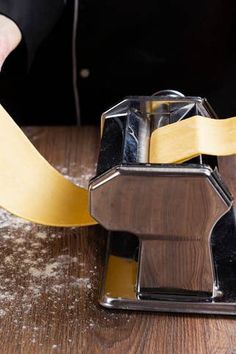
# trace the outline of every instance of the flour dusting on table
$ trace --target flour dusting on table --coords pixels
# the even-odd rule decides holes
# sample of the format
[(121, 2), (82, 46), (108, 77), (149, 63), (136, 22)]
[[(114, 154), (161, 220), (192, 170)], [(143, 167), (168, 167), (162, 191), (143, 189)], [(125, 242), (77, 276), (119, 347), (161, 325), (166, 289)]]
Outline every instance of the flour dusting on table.
[[(114, 326), (114, 320), (129, 321), (129, 315), (108, 313), (100, 307), (98, 310), (98, 286), (97, 251), (95, 243), (88, 243), (85, 249), (90, 248), (89, 264), (87, 255), (81, 253), (79, 245), (84, 243), (87, 238), (83, 239), (83, 228), (81, 232), (77, 228), (56, 228), (40, 226), (13, 216), (4, 210), (0, 208), (0, 322), (5, 320), (18, 330), (20, 346), (24, 344), (20, 339), (23, 332), (27, 334), (28, 341), (36, 345), (43, 346), (44, 341), (50, 341), (53, 351), (60, 350), (58, 339), (53, 337), (54, 330), (53, 326), (58, 325), (58, 318), (60, 314), (66, 323), (68, 334), (76, 330), (82, 333), (86, 331), (93, 331), (99, 328), (98, 318), (93, 313), (99, 313), (100, 319), (108, 325)], [(89, 180), (94, 175), (94, 169), (82, 168), (83, 173), (78, 178), (69, 176), (67, 168), (57, 166), (57, 169), (75, 184), (86, 188)], [(11, 333), (4, 333), (4, 328), (0, 327), (1, 332), (11, 337)], [(40, 319), (35, 317), (35, 313), (41, 313)], [(68, 335), (68, 340), (73, 346), (73, 342)], [(59, 327), (63, 328), (62, 322)], [(74, 241), (71, 244), (72, 237)], [(49, 316), (50, 320), (48, 325)]]
[[(90, 295), (96, 273), (96, 267), (88, 269), (88, 265), (84, 261), (84, 256), (79, 252), (75, 253), (67, 247), (60, 249), (58, 254), (55, 256), (54, 244), (60, 239), (62, 239), (62, 229), (39, 226), (14, 216), (0, 208), (0, 320), (14, 311), (15, 313), (14, 317), (20, 321), (32, 310), (32, 306), (43, 299), (41, 298), (46, 296), (53, 308), (62, 303), (64, 297), (69, 298), (68, 309), (68, 313), (75, 308), (80, 300), (81, 296), (88, 296)], [(92, 169), (84, 169), (84, 173), (79, 177), (70, 177), (66, 168), (59, 167), (62, 173), (75, 184), (86, 187), (92, 175)], [(69, 228), (63, 233), (76, 235), (76, 228)], [(89, 320), (87, 328), (91, 328)], [(22, 324), (22, 328), (27, 326), (28, 325)]]
[[(5, 313), (1, 307), (1, 301), (10, 301), (18, 295), (16, 292), (12, 292), (12, 288), (16, 289), (15, 284), (19, 284), (17, 289), (24, 289), (25, 294), (22, 305), (30, 308), (30, 304), (33, 295), (39, 296), (43, 286), (45, 292), (57, 293), (66, 287), (91, 288), (91, 278), (95, 273), (94, 269), (90, 270), (82, 277), (77, 277), (74, 275), (67, 275), (69, 268), (77, 268), (81, 273), (85, 265), (82, 254), (72, 255), (68, 254), (68, 249), (64, 249), (62, 254), (52, 257), (50, 253), (52, 252), (50, 245), (53, 247), (53, 243), (55, 239), (60, 239), (62, 236), (59, 227), (56, 235), (53, 227), (53, 234), (49, 228), (41, 227), (43, 230), (37, 231), (40, 227), (24, 220), (13, 216), (4, 210), (0, 208), (0, 255), (1, 259), (0, 266), (0, 316)], [(17, 278), (12, 276), (17, 268)], [(7, 273), (8, 277), (4, 277)]]
[(96, 170), (96, 165), (92, 166), (94, 167), (88, 167), (83, 165), (79, 167), (81, 171), (77, 177), (71, 176), (67, 167), (64, 167), (60, 165), (57, 165), (56, 168), (60, 173), (64, 175), (64, 177), (68, 179), (73, 183), (78, 186), (82, 187), (87, 188), (90, 180), (93, 176), (94, 177)]

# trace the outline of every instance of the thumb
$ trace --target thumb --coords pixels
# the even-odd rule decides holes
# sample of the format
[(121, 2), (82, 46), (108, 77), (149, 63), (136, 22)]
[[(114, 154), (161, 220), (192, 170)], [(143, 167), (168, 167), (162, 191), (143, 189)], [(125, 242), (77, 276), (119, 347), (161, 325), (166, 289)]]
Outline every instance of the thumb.
[(2, 68), (2, 66), (8, 56), (17, 46), (20, 42), (22, 37), (20, 30), (14, 21), (3, 15), (0, 15), (0, 68)]
[(2, 67), (6, 59), (10, 53), (11, 52), (5, 51), (3, 47), (5, 47), (1, 45), (1, 39), (0, 41), (0, 72), (2, 71)]

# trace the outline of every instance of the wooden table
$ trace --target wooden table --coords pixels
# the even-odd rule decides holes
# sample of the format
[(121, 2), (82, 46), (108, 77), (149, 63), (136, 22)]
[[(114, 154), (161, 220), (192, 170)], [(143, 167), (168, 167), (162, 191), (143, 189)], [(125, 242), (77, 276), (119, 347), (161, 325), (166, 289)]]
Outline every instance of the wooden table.
[[(131, 312), (107, 310), (99, 306), (97, 300), (103, 267), (106, 236), (106, 232), (99, 226), (87, 228), (56, 228), (44, 227), (21, 221), (0, 210), (0, 353), (92, 353), (98, 353), (169, 354), (176, 353), (185, 354), (204, 353), (231, 354), (236, 353), (236, 321), (234, 317)], [(47, 159), (64, 174), (71, 177), (74, 182), (85, 185), (94, 172), (99, 140), (99, 134), (95, 127), (86, 127), (79, 129), (71, 127), (46, 127), (38, 128), (25, 128), (26, 133), (34, 144)], [(232, 159), (228, 158), (223, 163), (224, 170), (232, 171), (227, 174), (228, 181), (233, 190), (236, 183), (230, 164)]]

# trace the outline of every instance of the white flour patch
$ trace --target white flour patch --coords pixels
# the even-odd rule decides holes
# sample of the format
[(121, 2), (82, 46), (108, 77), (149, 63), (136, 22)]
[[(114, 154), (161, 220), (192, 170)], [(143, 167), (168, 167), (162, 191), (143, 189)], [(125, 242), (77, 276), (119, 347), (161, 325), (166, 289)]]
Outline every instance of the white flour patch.
[(14, 242), (17, 244), (21, 244), (25, 243), (25, 239), (21, 237), (20, 238), (16, 238)]
[(90, 279), (88, 278), (78, 278), (76, 279), (72, 282), (72, 286), (79, 287), (88, 287), (89, 284), (90, 286)]
[(90, 179), (95, 176), (96, 172), (96, 165), (89, 167), (82, 165), (80, 167), (80, 171), (79, 176), (71, 176), (69, 173), (69, 172), (68, 168), (59, 165), (55, 167), (59, 172), (63, 174), (65, 178), (69, 179), (71, 182), (78, 186), (82, 187), (87, 188), (89, 183)]
[(2, 309), (0, 309), (0, 317), (2, 317), (6, 315), (6, 311), (5, 311)]
[(47, 237), (47, 233), (45, 232), (36, 232), (35, 235), (36, 238), (42, 239), (46, 239)]
[[(8, 228), (9, 227), (12, 229), (24, 228), (28, 228), (28, 232), (29, 230), (30, 232), (32, 225), (31, 223), (20, 218), (14, 216), (3, 209), (0, 208), (0, 229)], [(6, 240), (6, 238), (10, 238), (12, 236), (9, 234), (4, 234), (6, 235), (1, 235), (1, 239), (3, 236)]]
[[(22, 329), (24, 326), (24, 331), (31, 331), (35, 334), (32, 338), (32, 343), (37, 343), (37, 332), (42, 333), (45, 326), (45, 336), (47, 329), (44, 324), (38, 325), (39, 331), (34, 330), (35, 323), (31, 321), (26, 323), (26, 318), (30, 318), (34, 310), (35, 306), (41, 308), (46, 302), (52, 321), (58, 310), (63, 311), (67, 317), (71, 313), (73, 318), (78, 308), (78, 305), (82, 299), (90, 299), (94, 286), (94, 281), (97, 275), (95, 269), (86, 263), (84, 255), (79, 251), (75, 253), (75, 249), (69, 249), (70, 242), (64, 245), (63, 237), (68, 240), (76, 235), (76, 229), (69, 228), (61, 233), (62, 228), (48, 228), (30, 223), (9, 214), (0, 208), (0, 321), (6, 320), (13, 322)], [(86, 326), (83, 330), (92, 330), (93, 326), (90, 325), (90, 319), (86, 320)], [(11, 316), (9, 320), (7, 316)]]

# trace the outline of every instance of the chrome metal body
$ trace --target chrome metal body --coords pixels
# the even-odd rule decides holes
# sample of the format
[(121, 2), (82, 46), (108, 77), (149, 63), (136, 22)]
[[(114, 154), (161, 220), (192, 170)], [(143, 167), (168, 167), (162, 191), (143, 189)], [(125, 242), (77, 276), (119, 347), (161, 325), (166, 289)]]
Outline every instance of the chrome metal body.
[(228, 233), (226, 220), (233, 222), (232, 206), (233, 200), (217, 171), (217, 158), (201, 156), (186, 163), (177, 165), (149, 164), (148, 159), (150, 133), (159, 127), (197, 114), (216, 118), (214, 113), (206, 101), (201, 98), (170, 96), (129, 98), (102, 115), (102, 136), (97, 175), (90, 183), (90, 211), (92, 216), (109, 231), (106, 266), (100, 302), (105, 307), (128, 309), (151, 310), (182, 312), (227, 313), (236, 314), (236, 290), (230, 289), (226, 279), (222, 277), (226, 269), (219, 260), (218, 247), (223, 239)]

